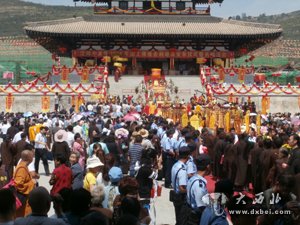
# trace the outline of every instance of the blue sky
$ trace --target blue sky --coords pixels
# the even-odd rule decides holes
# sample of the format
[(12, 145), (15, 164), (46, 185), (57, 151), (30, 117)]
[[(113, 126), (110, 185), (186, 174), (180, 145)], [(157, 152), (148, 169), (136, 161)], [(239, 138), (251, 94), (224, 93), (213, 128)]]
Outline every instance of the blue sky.
[[(213, 16), (225, 17), (226, 18), (230, 16), (240, 15), (245, 12), (247, 15), (256, 16), (260, 14), (265, 13), (268, 15), (286, 13), (294, 11), (300, 10), (300, 0), (283, 0), (285, 1), (279, 0), (225, 0), (220, 7), (218, 4), (213, 5), (211, 12)], [(73, 0), (24, 0), (27, 1), (44, 4), (53, 5), (67, 5), (74, 6)], [(83, 3), (77, 3), (77, 5), (83, 5)], [(92, 4), (87, 4), (90, 5)]]

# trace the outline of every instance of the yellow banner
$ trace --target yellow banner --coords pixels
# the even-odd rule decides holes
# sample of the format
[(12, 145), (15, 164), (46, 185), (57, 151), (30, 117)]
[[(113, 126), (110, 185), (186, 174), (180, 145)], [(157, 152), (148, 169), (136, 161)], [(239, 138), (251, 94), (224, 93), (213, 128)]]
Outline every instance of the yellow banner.
[(89, 68), (86, 68), (86, 67), (82, 69), (81, 82), (84, 83), (88, 82), (89, 74)]
[(61, 81), (64, 83), (67, 83), (68, 82), (69, 70), (65, 65), (62, 69), (61, 77)]
[(8, 96), (6, 96), (6, 112), (12, 112), (12, 109), (14, 98), (12, 95), (13, 94), (8, 94)]
[(48, 96), (42, 96), (41, 98), (42, 104), (41, 111), (44, 113), (46, 113), (50, 111), (50, 97)]

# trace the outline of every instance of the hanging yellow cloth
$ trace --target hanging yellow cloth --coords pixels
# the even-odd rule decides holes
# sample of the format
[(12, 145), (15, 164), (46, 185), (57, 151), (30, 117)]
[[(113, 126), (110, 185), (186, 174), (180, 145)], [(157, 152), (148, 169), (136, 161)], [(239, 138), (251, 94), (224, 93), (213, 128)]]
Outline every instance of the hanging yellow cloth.
[(199, 119), (197, 115), (193, 115), (190, 119), (190, 125), (196, 129), (194, 130), (198, 130), (199, 128), (199, 123), (200, 125), (199, 120)]
[(246, 129), (246, 133), (249, 133), (250, 127), (250, 112), (248, 109), (245, 116), (245, 123)]
[(224, 117), (224, 113), (220, 108), (218, 120), (219, 122), (218, 123), (218, 127), (221, 128), (225, 128)]
[(257, 135), (260, 135), (261, 134), (260, 129), (261, 131), (260, 127), (261, 129), (261, 115), (258, 113), (256, 117), (256, 121), (257, 131)]
[(239, 69), (238, 72), (238, 79), (240, 83), (243, 83), (245, 78), (246, 69), (243, 67)]
[(227, 113), (225, 115), (225, 120), (224, 118), (225, 124), (225, 130), (227, 134), (229, 132), (231, 127), (230, 126), (230, 113), (228, 110)]
[(267, 109), (268, 101), (266, 96), (263, 96), (262, 99), (262, 113), (263, 115), (267, 114)]
[(189, 121), (187, 113), (184, 113), (181, 118), (181, 123), (182, 127), (186, 127), (187, 126)]
[(209, 128), (214, 129), (215, 129), (216, 123), (216, 118), (217, 116), (215, 111), (213, 111), (210, 116), (209, 123)]
[(240, 110), (236, 110), (234, 114), (234, 127), (237, 134), (241, 134), (241, 115), (239, 111)]
[(225, 79), (225, 72), (223, 67), (219, 67), (218, 71), (220, 83), (221, 81), (222, 83)]
[(149, 114), (152, 115), (150, 114), (154, 115), (155, 113), (156, 108), (156, 104), (152, 103), (151, 103), (149, 107)]

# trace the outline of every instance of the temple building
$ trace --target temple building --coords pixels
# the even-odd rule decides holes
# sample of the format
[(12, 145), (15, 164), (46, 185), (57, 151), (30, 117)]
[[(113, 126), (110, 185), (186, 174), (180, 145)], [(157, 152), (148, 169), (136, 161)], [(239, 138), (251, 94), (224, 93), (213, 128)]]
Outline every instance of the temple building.
[(192, 75), (199, 74), (199, 64), (206, 64), (210, 66), (217, 64), (224, 66), (229, 66), (233, 59), (256, 49), (280, 37), (282, 33), (281, 27), (277, 25), (253, 23), (219, 18), (211, 16), (210, 4), (217, 3), (221, 4), (224, 0), (159, 0), (155, 1), (141, 0), (116, 1), (106, 0), (83, 0), (81, 1), (94, 3), (94, 14), (85, 18), (80, 17), (60, 20), (27, 23), (24, 29), (27, 35), (53, 53), (59, 56), (72, 57), (74, 64), (81, 66), (85, 65), (92, 66), (103, 64), (103, 58), (108, 58), (112, 66), (114, 62), (121, 62), (126, 68), (123, 73), (138, 75), (150, 74), (151, 68), (160, 68), (165, 75)]

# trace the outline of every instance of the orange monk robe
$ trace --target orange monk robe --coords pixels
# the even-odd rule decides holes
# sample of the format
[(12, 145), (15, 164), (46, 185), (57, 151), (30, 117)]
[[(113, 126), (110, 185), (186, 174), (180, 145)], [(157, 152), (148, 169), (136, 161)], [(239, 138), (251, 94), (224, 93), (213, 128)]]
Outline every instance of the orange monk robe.
[(30, 126), (29, 129), (29, 141), (33, 142), (34, 140), (35, 142), (35, 138), (37, 133), (36, 128), (37, 130), (36, 126)]
[(39, 123), (37, 124), (36, 125), (36, 132), (39, 133), (40, 132), (40, 128), (44, 125)]
[(28, 196), (30, 192), (34, 189), (35, 185), (35, 184), (32, 178), (25, 162), (21, 161), (15, 170), (14, 179), (16, 185), (16, 190), (27, 197), (26, 203), (20, 208), (16, 211), (16, 217), (24, 217), (30, 214), (31, 212), (31, 208), (29, 205), (28, 200)]

